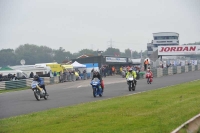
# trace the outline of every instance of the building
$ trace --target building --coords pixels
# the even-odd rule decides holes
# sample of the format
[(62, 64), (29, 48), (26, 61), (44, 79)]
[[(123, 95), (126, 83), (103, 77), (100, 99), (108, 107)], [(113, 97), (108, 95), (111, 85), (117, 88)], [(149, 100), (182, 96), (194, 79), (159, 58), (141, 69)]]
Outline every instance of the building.
[(114, 67), (119, 68), (121, 66), (131, 65), (132, 63), (131, 59), (126, 57), (122, 57), (106, 56), (101, 55), (99, 56), (91, 56), (83, 58), (72, 59), (72, 62), (76, 61), (83, 64), (88, 63), (98, 63), (98, 66), (99, 68), (104, 65), (112, 66), (116, 66)]
[(159, 32), (157, 33), (153, 33), (153, 39), (151, 43), (147, 43), (147, 55), (149, 56), (155, 53), (156, 50), (157, 52), (158, 46), (172, 46), (179, 45), (179, 34), (174, 32)]

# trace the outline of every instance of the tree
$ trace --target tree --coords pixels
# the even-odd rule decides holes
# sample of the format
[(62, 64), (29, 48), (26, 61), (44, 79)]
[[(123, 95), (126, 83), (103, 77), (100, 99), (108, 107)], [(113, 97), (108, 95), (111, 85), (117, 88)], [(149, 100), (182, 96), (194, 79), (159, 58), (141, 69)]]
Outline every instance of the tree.
[(16, 48), (15, 52), (17, 57), (17, 62), (20, 62), (21, 59), (24, 59), (25, 60), (27, 65), (30, 65), (38, 63), (52, 62), (53, 60), (53, 53), (52, 49), (45, 46), (40, 46), (40, 47), (36, 45), (30, 44), (23, 44), (25, 45), (21, 45), (17, 48)]
[(15, 65), (16, 63), (16, 56), (13, 49), (3, 49), (1, 50), (0, 51), (0, 66), (3, 67), (10, 65), (11, 67), (11, 65)]
[(121, 54), (120, 50), (115, 48), (107, 48), (105, 52), (104, 51), (103, 55), (116, 56), (122, 56), (119, 54)]
[(65, 60), (68, 59), (72, 59), (73, 57), (73, 56), (68, 50), (66, 53), (65, 48), (64, 50), (61, 46), (58, 50), (53, 50), (54, 56), (53, 57), (54, 61), (59, 62), (57, 63), (61, 63)]

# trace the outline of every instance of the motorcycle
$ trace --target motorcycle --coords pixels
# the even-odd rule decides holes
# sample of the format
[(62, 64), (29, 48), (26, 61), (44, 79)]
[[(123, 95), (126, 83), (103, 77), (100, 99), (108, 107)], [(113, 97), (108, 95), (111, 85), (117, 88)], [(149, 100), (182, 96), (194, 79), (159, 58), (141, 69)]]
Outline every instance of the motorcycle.
[(102, 91), (101, 84), (100, 80), (98, 78), (94, 78), (91, 82), (90, 85), (91, 83), (93, 91), (93, 95), (94, 97), (98, 96), (102, 97), (103, 93)]
[(123, 79), (124, 78), (126, 77), (126, 71), (124, 70), (122, 70), (121, 74)]
[(152, 82), (152, 77), (151, 73), (147, 72), (146, 75), (147, 80), (147, 84), (151, 84)]
[(48, 97), (45, 93), (44, 89), (40, 87), (38, 82), (37, 81), (33, 81), (31, 85), (32, 90), (34, 91), (34, 95), (35, 97), (38, 101), (42, 98), (44, 98), (46, 101), (48, 98)]
[(128, 89), (129, 87), (129, 91), (132, 91), (130, 90), (135, 91), (136, 85), (136, 84), (132, 75), (131, 75), (127, 78), (127, 82), (129, 86)]

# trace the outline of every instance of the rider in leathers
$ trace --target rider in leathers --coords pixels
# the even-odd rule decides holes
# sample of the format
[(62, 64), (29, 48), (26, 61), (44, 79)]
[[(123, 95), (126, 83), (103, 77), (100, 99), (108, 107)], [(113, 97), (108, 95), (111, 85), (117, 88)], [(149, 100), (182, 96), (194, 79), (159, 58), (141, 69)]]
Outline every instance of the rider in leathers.
[(42, 78), (41, 78), (37, 75), (36, 74), (33, 78), (33, 80), (39, 82), (39, 86), (44, 89), (46, 95), (49, 96), (49, 95), (46, 90), (44, 82)]
[[(98, 78), (100, 81), (101, 84), (102, 82), (102, 78), (99, 72), (97, 71), (95, 71), (93, 75), (92, 81), (94, 78)], [(104, 91), (104, 88), (102, 88), (102, 91)]]
[(132, 77), (133, 75), (135, 86), (137, 81), (136, 80), (137, 75), (135, 71), (132, 70), (132, 68), (130, 68), (126, 76), (126, 80), (129, 76), (130, 75), (132, 75)]

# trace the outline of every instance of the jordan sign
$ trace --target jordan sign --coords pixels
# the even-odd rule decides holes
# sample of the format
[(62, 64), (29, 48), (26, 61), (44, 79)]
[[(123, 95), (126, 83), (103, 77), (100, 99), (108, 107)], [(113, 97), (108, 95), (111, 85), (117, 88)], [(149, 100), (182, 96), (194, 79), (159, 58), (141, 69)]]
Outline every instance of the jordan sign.
[(200, 54), (200, 45), (183, 45), (179, 46), (158, 46), (158, 55), (189, 55)]

